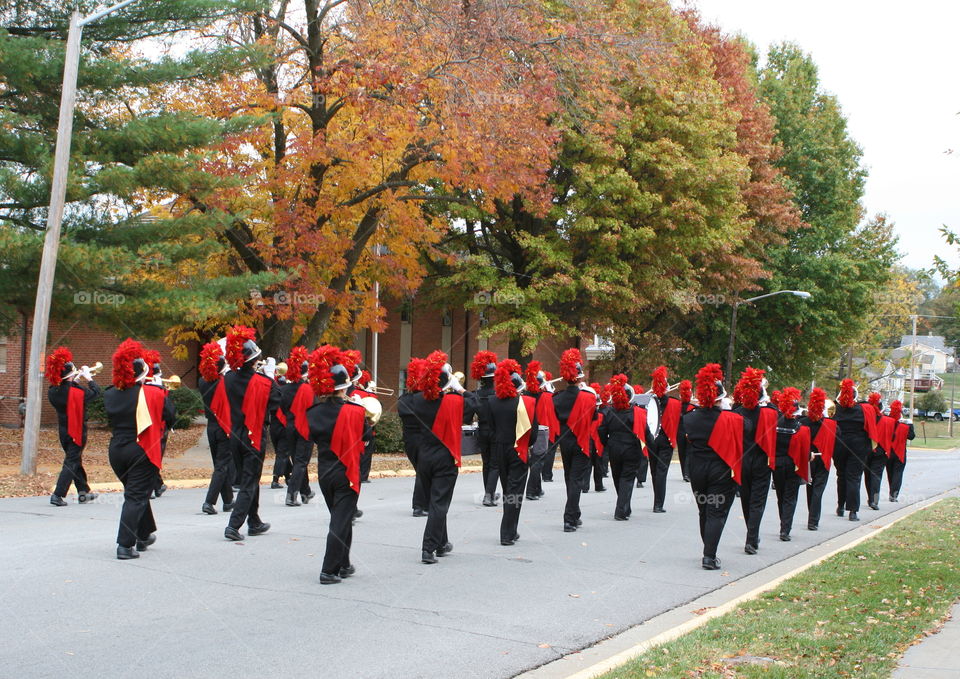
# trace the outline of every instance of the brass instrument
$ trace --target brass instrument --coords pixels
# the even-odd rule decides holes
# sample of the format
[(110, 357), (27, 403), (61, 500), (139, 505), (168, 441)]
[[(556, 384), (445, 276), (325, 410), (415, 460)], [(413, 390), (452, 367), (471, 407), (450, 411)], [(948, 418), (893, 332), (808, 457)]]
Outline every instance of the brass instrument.
[(276, 364), (275, 372), (277, 376), (285, 376), (288, 370), (288, 366), (286, 362), (282, 361)]
[(393, 389), (385, 387), (378, 386), (376, 382), (370, 381), (367, 386), (365, 390), (374, 393), (378, 395), (389, 396), (393, 396), (395, 392)]
[(824, 412), (827, 417), (833, 417), (836, 412), (836, 403), (830, 399), (826, 399)]
[(98, 374), (103, 370), (103, 366), (102, 362), (97, 361), (92, 367), (84, 365), (79, 370), (73, 373), (74, 376), (85, 376), (85, 373), (92, 377)]
[(178, 389), (181, 385), (181, 380), (179, 376), (175, 375), (168, 378), (161, 378), (160, 382), (161, 382), (164, 387), (170, 390)]
[(376, 397), (368, 396), (360, 398), (355, 394), (350, 397), (352, 401), (362, 406), (365, 410), (365, 416), (371, 425), (376, 425), (382, 416), (382, 405)]

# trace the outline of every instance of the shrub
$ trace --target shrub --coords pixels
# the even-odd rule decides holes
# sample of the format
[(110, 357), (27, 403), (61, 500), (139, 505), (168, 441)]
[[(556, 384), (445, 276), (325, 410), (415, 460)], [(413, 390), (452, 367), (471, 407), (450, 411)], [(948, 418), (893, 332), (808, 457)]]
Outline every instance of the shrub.
[(947, 404), (941, 390), (931, 390), (917, 398), (917, 407), (918, 409), (927, 411), (929, 417), (934, 413), (945, 412), (947, 409)]
[(402, 428), (400, 418), (394, 413), (384, 413), (380, 420), (376, 426), (376, 448), (377, 452), (386, 453), (402, 453), (404, 450), (402, 436)]
[(172, 427), (174, 429), (184, 429), (189, 427), (197, 416), (203, 414), (203, 402), (199, 391), (186, 386), (182, 386), (178, 388), (170, 391), (170, 396), (176, 409), (176, 417)]

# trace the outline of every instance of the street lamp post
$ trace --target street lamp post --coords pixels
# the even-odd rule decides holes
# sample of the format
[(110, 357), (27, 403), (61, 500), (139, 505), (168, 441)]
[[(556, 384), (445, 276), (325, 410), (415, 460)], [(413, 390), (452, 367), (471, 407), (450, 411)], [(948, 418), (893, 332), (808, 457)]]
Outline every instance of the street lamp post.
[(733, 384), (733, 380), (732, 376), (735, 348), (735, 341), (738, 307), (742, 304), (747, 304), (762, 299), (782, 294), (790, 294), (803, 299), (807, 299), (811, 297), (811, 293), (805, 291), (791, 290), (782, 290), (757, 296), (743, 300), (735, 300), (733, 304), (730, 327), (726, 367), (725, 375), (728, 387)]
[(139, 0), (124, 0), (119, 3), (85, 17), (74, 11), (70, 20), (66, 46), (64, 71), (51, 190), (50, 205), (37, 290), (29, 353), (28, 376), (21, 468), (21, 474), (30, 475), (35, 474), (41, 414), (41, 392), (42, 388), (41, 367), (49, 324), (49, 316), (66, 195), (80, 53), (80, 44), (83, 27)]

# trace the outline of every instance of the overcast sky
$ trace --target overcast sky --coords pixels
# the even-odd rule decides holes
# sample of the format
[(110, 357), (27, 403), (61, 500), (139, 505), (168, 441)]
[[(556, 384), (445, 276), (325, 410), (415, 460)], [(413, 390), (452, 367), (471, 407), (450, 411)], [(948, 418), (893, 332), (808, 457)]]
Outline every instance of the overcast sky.
[(937, 232), (943, 223), (960, 232), (960, 98), (958, 67), (960, 63), (960, 0), (932, 0), (915, 4), (885, 0), (694, 0), (704, 18), (731, 33), (741, 33), (765, 51), (769, 44), (786, 40), (798, 43), (818, 64), (823, 88), (837, 96), (849, 121), (849, 132), (864, 150), (863, 161), (869, 172), (864, 203), (868, 215), (884, 212), (895, 222), (906, 266), (929, 267), (935, 253), (957, 265), (960, 256), (949, 250)]

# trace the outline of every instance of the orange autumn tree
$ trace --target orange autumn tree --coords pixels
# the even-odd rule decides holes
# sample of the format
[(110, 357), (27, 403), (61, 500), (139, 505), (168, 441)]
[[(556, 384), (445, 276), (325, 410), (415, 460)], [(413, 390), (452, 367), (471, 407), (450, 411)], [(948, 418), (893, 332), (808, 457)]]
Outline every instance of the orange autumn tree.
[[(163, 209), (178, 215), (215, 212), (229, 216), (222, 229), (209, 235), (230, 246), (228, 254), (209, 261), (210, 271), (274, 273), (282, 282), (224, 309), (223, 317), (199, 319), (199, 327), (218, 325), (241, 314), (261, 326), (265, 352), (282, 357), (292, 344), (315, 345), (322, 337), (341, 338), (358, 329), (382, 327), (382, 318), (370, 290), (375, 279), (394, 297), (412, 293), (422, 280), (419, 256), (441, 238), (447, 224), (424, 206), (469, 196), (485, 205), (520, 194), (535, 207), (547, 201), (542, 187), (556, 141), (556, 131), (547, 125), (557, 99), (547, 53), (558, 43), (560, 31), (531, 4), (390, 0), (363, 2), (340, 0), (279, 0), (266, 10), (217, 28), (223, 39), (257, 48), (263, 56), (246, 76), (225, 78), (214, 86), (187, 84), (167, 95), (182, 107), (224, 119), (261, 116), (262, 124), (228, 137), (201, 165), (202, 171), (236, 179), (229, 188), (184, 191), (163, 204)], [(173, 329), (174, 339), (190, 338), (194, 324)]]

